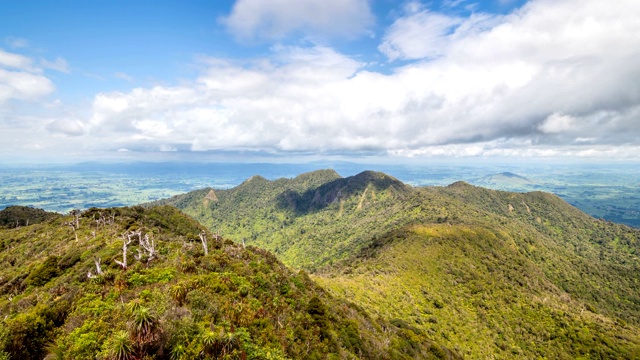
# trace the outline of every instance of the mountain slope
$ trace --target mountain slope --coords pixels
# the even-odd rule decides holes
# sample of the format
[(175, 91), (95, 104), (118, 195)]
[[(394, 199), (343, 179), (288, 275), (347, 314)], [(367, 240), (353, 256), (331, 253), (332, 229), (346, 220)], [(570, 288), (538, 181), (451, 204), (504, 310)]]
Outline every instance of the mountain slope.
[(545, 276), (540, 267), (521, 253), (509, 235), (479, 226), (438, 224), (434, 225), (418, 225), (388, 234), (367, 250), (325, 273), (312, 277), (336, 296), (354, 301), (378, 316), (405, 321), (469, 358), (552, 358), (556, 359), (593, 358), (635, 359), (640, 355), (640, 338), (637, 325), (626, 324), (623, 320), (601, 314), (597, 307), (581, 298), (576, 298), (559, 288)]
[(245, 247), (213, 235), (192, 219), (171, 206), (149, 208), (91, 209), (79, 215), (54, 218), (43, 223), (0, 231), (0, 359), (7, 359), (157, 359), (205, 359), (220, 358), (241, 359), (406, 358), (457, 358), (455, 353), (431, 341), (420, 330), (397, 326), (383, 320), (370, 318), (359, 306), (332, 297), (319, 287), (303, 272), (292, 272), (268, 252), (251, 246)]
[(640, 325), (640, 248), (640, 230), (592, 218), (554, 195), (538, 192), (523, 194), (489, 190), (464, 184), (456, 184), (443, 189), (444, 193), (468, 204), (474, 204), (491, 215), (485, 215), (484, 221), (474, 221), (495, 229), (502, 229), (512, 237), (519, 251), (536, 264), (554, 284), (573, 296), (586, 300), (610, 316), (626, 319)]
[[(366, 172), (347, 178), (340, 178), (334, 171), (319, 171), (301, 175), (293, 179), (281, 179), (270, 181), (260, 177), (254, 177), (235, 188), (227, 190), (214, 190), (218, 201), (208, 201), (204, 198), (212, 189), (202, 189), (152, 204), (171, 204), (185, 211), (213, 231), (221, 233), (236, 241), (258, 246), (272, 251), (289, 266), (311, 270), (348, 256), (370, 240), (369, 228), (390, 229), (413, 220), (407, 214), (412, 213), (419, 218), (424, 214), (413, 208), (422, 204), (414, 189), (385, 174), (372, 172)], [(437, 208), (428, 212), (430, 218), (440, 213)]]
[[(267, 196), (255, 191), (248, 200), (242, 187), (216, 192), (220, 201), (205, 206), (202, 199), (206, 193), (184, 195), (173, 202), (208, 226), (235, 240), (257, 244), (273, 251), (287, 265), (304, 268), (318, 274), (318, 280), (337, 296), (352, 300), (380, 316), (397, 318), (396, 322), (425, 331), (438, 340), (472, 358), (499, 357), (535, 358), (613, 357), (633, 358), (638, 356), (640, 311), (640, 230), (601, 221), (584, 214), (554, 195), (538, 192), (523, 194), (483, 189), (461, 182), (445, 187), (410, 188), (383, 174), (367, 172), (352, 177), (291, 189), (290, 180), (263, 181), (261, 186), (270, 188)], [(484, 349), (476, 339), (493, 345)]]

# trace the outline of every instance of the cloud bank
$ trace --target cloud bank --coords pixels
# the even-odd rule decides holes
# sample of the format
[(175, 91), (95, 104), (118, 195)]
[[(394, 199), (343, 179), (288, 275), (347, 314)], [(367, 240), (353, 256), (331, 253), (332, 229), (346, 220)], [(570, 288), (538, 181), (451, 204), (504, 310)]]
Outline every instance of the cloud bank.
[[(598, 0), (533, 0), (509, 15), (474, 14), (466, 18), (437, 13), (421, 5), (409, 6), (383, 33), (377, 48), (392, 70), (378, 73), (364, 59), (348, 56), (327, 45), (296, 46), (276, 45), (262, 58), (239, 61), (201, 56), (197, 78), (172, 86), (139, 87), (130, 91), (97, 93), (87, 116), (49, 121), (49, 132), (85, 139), (80, 143), (87, 149), (99, 150), (164, 151), (256, 151), (275, 154), (385, 154), (396, 156), (570, 156), (639, 158), (640, 130), (640, 5), (636, 0), (620, 0), (614, 5)], [(238, 37), (276, 39), (296, 31), (331, 34), (362, 34), (372, 22), (367, 1), (331, 1), (332, 6), (318, 7), (318, 1), (270, 2), (240, 0), (223, 23)], [(16, 55), (0, 51), (0, 101), (41, 96), (54, 90), (50, 81), (31, 69), (32, 61)]]

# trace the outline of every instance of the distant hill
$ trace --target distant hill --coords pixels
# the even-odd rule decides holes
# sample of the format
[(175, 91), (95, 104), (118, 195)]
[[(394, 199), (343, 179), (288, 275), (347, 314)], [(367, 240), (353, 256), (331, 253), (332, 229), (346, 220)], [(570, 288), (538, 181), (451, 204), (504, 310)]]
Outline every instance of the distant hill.
[(52, 219), (61, 216), (58, 214), (40, 209), (23, 206), (10, 206), (0, 211), (0, 228), (15, 227), (31, 225)]
[[(421, 331), (469, 358), (640, 358), (640, 257), (640, 230), (592, 218), (552, 194), (535, 192), (525, 194), (490, 190), (460, 182), (444, 187), (412, 188), (382, 173), (366, 172), (342, 179), (332, 171), (319, 171), (288, 179), (270, 180), (254, 178), (233, 189), (215, 191), (218, 201), (203, 201), (212, 189), (205, 189), (178, 196), (162, 202), (179, 207), (211, 229), (237, 241), (272, 250), (286, 265), (307, 270), (336, 297), (351, 300), (381, 318), (392, 318), (396, 324)], [(500, 179), (523, 183), (529, 180), (514, 174), (501, 174)]]
[[(0, 359), (329, 359), (333, 358), (354, 359), (458, 359), (459, 355), (433, 341), (421, 330), (404, 324), (371, 317), (359, 306), (331, 296), (313, 282), (306, 273), (289, 270), (269, 252), (252, 246), (244, 246), (214, 235), (191, 218), (171, 206), (141, 208), (91, 209), (78, 216), (58, 217), (48, 222), (12, 229), (0, 229)], [(262, 182), (258, 177), (249, 182)], [(298, 179), (312, 183), (314, 179)]]
[(531, 186), (535, 184), (532, 180), (517, 174), (509, 172), (503, 172), (498, 174), (488, 175), (483, 177), (475, 181), (478, 185), (483, 185), (495, 187), (500, 188), (510, 188), (527, 186)]

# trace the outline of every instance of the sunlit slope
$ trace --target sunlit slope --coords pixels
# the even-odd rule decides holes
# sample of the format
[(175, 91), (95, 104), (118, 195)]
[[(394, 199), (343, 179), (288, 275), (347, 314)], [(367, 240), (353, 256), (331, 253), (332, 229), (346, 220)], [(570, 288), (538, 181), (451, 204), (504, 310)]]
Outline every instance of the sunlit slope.
[(474, 212), (463, 213), (464, 223), (473, 223), (508, 233), (521, 254), (539, 266), (541, 270), (557, 287), (598, 307), (601, 312), (628, 320), (640, 326), (640, 230), (622, 225), (595, 219), (568, 204), (556, 196), (547, 193), (537, 192), (522, 194), (489, 190), (459, 183), (439, 190), (443, 193), (473, 206), (486, 214), (482, 218), (468, 215)]
[(379, 239), (362, 253), (328, 272), (313, 278), (339, 297), (350, 299), (379, 316), (396, 320), (425, 331), (428, 335), (457, 350), (468, 358), (547, 358), (551, 359), (600, 358), (621, 358), (632, 359), (640, 357), (640, 329), (634, 324), (627, 324), (624, 320), (602, 314), (598, 306), (558, 288), (538, 265), (521, 252), (513, 237), (507, 233), (478, 226), (439, 224), (435, 225), (418, 225), (390, 233)]
[(246, 247), (215, 236), (194, 220), (171, 206), (149, 208), (92, 209), (78, 216), (57, 217), (36, 225), (0, 230), (0, 359), (215, 359), (291, 359), (362, 358), (369, 359), (458, 358), (454, 353), (432, 341), (421, 330), (398, 327), (382, 319), (370, 317), (362, 308), (329, 295), (304, 273), (290, 271), (269, 252), (250, 246)]

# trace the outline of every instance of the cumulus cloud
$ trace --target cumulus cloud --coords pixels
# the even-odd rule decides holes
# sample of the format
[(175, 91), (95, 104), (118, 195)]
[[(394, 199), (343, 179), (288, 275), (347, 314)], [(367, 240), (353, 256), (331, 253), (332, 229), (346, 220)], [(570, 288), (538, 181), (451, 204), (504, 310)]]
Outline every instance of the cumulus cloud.
[(36, 72), (36, 69), (32, 67), (32, 59), (25, 56), (13, 53), (6, 52), (0, 49), (0, 67)]
[(47, 78), (41, 75), (22, 71), (10, 71), (0, 68), (0, 104), (11, 99), (28, 100), (33, 100), (48, 94), (54, 90), (54, 87), (51, 81)]
[(367, 0), (274, 0), (270, 1), (254, 0), (238, 0), (235, 4), (230, 15), (221, 20), (233, 34), (240, 38), (247, 38), (278, 39), (295, 32), (300, 32), (313, 36), (336, 36), (351, 37), (363, 35), (375, 21)]
[(575, 121), (573, 117), (557, 113), (553, 113), (537, 128), (546, 133), (559, 133), (564, 132), (571, 129), (575, 126)]
[[(574, 1), (533, 0), (512, 14), (501, 16), (478, 14), (464, 19), (433, 13), (422, 7), (411, 8), (389, 28), (380, 45), (380, 50), (392, 60), (414, 60), (406, 64), (396, 66), (387, 74), (372, 71), (362, 62), (327, 47), (275, 47), (268, 58), (257, 59), (249, 64), (210, 58), (203, 60), (205, 70), (193, 82), (171, 87), (138, 88), (129, 92), (103, 93), (96, 96), (86, 132), (96, 138), (110, 139), (114, 148), (190, 149), (195, 151), (251, 149), (268, 152), (386, 152), (399, 156), (556, 156), (561, 153), (582, 156), (608, 156), (607, 149), (616, 148), (616, 157), (636, 149), (640, 135), (640, 49), (640, 4), (632, 0), (620, 0), (615, 7), (598, 0)], [(239, 1), (227, 21), (228, 26), (241, 34), (252, 35), (263, 25), (264, 18), (278, 20), (264, 33), (270, 36), (281, 35), (302, 25), (277, 18), (256, 2)], [(240, 14), (259, 14), (240, 25)], [(281, 2), (268, 5), (280, 10)]]
[(21, 100), (34, 100), (51, 93), (54, 89), (53, 83), (46, 77), (42, 74), (42, 70), (33, 66), (33, 61), (31, 58), (21, 55), (4, 51), (0, 48), (0, 104), (12, 99)]

